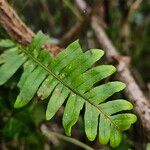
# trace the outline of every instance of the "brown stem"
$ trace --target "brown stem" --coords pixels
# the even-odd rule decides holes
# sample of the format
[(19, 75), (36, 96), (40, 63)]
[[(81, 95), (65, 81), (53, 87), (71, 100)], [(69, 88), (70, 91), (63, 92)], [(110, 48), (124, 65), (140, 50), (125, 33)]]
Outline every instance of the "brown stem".
[[(31, 43), (32, 39), (35, 35), (35, 33), (25, 25), (16, 13), (11, 7), (5, 0), (0, 0), (0, 22), (8, 34), (11, 38), (19, 43), (20, 43), (26, 46), (27, 45)], [(62, 49), (55, 45), (43, 45), (54, 55), (55, 55)]]
[(4, 0), (0, 0), (0, 21), (3, 26), (7, 32), (10, 36), (11, 37), (18, 42), (24, 44), (24, 45), (28, 45), (31, 42), (34, 35), (34, 34), (20, 19), (15, 12)]
[(46, 136), (49, 141), (51, 141), (51, 138), (54, 137), (58, 138), (59, 139), (63, 140), (67, 142), (69, 142), (82, 148), (86, 150), (94, 150), (94, 149), (84, 143), (79, 141), (74, 138), (68, 137), (59, 133), (54, 132), (49, 130), (43, 123), (41, 126), (41, 129), (42, 133)]

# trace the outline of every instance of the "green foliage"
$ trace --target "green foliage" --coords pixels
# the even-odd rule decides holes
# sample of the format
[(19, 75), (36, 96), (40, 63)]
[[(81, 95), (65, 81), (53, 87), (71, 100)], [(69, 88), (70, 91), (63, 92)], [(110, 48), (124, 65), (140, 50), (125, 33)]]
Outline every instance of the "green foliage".
[[(2, 98), (0, 96), (0, 115), (1, 121), (0, 119), (1, 125), (0, 123), (1, 129), (1, 138), (0, 143), (4, 141), (4, 140), (7, 141), (7, 148), (10, 149), (19, 149), (23, 146), (26, 145), (26, 149), (35, 149), (39, 150), (44, 149), (44, 138), (42, 134), (38, 129), (39, 125), (39, 123), (45, 120), (45, 113), (44, 108), (42, 104), (40, 105), (35, 101), (29, 106), (24, 107), (21, 109), (13, 109), (13, 106), (11, 106), (11, 102), (12, 104), (17, 93), (16, 92), (17, 89), (15, 87), (11, 88), (10, 88), (9, 84), (14, 84), (15, 82), (14, 80), (18, 74), (18, 72), (16, 73), (14, 77), (5, 84), (5, 87), (0, 87), (0, 94)], [(12, 143), (18, 143), (16, 144), (10, 144)], [(7, 90), (7, 95), (6, 93)]]
[[(44, 138), (40, 132), (36, 130), (37, 124), (38, 123), (44, 120), (44, 118), (42, 118), (44, 113), (43, 112), (42, 107), (38, 107), (40, 106), (36, 104), (32, 105), (29, 105), (33, 107), (26, 107), (16, 112), (9, 117), (7, 119), (4, 126), (2, 131), (3, 135), (7, 140), (7, 141), (11, 141), (17, 139), (18, 139), (18, 144), (20, 144), (20, 145), (27, 142), (28, 144), (26, 148), (29, 149), (39, 149), (39, 150), (43, 149)], [(38, 113), (37, 111), (38, 109)], [(39, 114), (40, 112), (40, 116)], [(19, 145), (18, 146), (19, 148)]]
[[(41, 50), (41, 46), (49, 40), (46, 36), (39, 32), (31, 43), (27, 48), (20, 45), (17, 45), (8, 40), (3, 40), (0, 42), (0, 46), (7, 48), (0, 57), (0, 85), (1, 85), (8, 81), (19, 68), (23, 65), (24, 70), (19, 82), (18, 85), (20, 92), (15, 102), (14, 107), (19, 109), (29, 103), (36, 93), (42, 100), (49, 99), (46, 112), (46, 119), (49, 120), (53, 117), (66, 100), (65, 110), (63, 116), (63, 124), (66, 134), (70, 136), (72, 127), (77, 121), (81, 111), (85, 104), (85, 112), (84, 116), (85, 132), (89, 140), (92, 141), (96, 138), (98, 132), (99, 140), (101, 144), (106, 144), (109, 142), (112, 147), (118, 146), (121, 140), (123, 131), (129, 129), (131, 125), (136, 121), (136, 116), (129, 113), (121, 113), (125, 110), (131, 110), (133, 106), (131, 103), (125, 100), (121, 99), (105, 102), (109, 97), (125, 88), (125, 84), (118, 81), (109, 82), (95, 87), (94, 84), (113, 74), (116, 70), (113, 66), (109, 65), (93, 66), (104, 54), (103, 50), (96, 49), (92, 49), (84, 53), (83, 52), (79, 44), (78, 40), (69, 45), (66, 49), (61, 52), (54, 58), (45, 50)], [(16, 119), (12, 121), (16, 124)]]

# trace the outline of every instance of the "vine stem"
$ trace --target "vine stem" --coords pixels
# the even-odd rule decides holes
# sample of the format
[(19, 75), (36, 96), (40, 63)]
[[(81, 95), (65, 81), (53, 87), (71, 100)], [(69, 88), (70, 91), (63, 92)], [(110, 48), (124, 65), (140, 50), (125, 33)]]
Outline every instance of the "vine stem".
[(69, 137), (66, 136), (59, 133), (54, 132), (49, 130), (46, 126), (47, 125), (42, 124), (41, 126), (41, 130), (44, 135), (49, 139), (54, 136), (57, 138), (58, 138), (65, 141), (69, 142), (82, 148), (86, 150), (94, 150), (94, 149), (87, 145), (82, 142), (79, 141), (73, 138)]

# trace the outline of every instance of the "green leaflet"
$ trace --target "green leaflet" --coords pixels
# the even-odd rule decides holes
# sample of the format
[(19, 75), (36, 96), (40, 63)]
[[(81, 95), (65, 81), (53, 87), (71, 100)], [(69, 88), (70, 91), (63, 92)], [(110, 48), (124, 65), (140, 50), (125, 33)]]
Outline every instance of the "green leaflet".
[(121, 142), (122, 136), (121, 132), (120, 131), (116, 129), (114, 125), (111, 125), (110, 128), (111, 128), (110, 131), (111, 129), (110, 136), (110, 146), (113, 147), (117, 147), (120, 142)]
[(99, 140), (101, 144), (105, 145), (109, 142), (110, 138), (111, 129), (110, 126), (111, 124), (109, 120), (104, 117), (105, 116), (101, 114), (100, 116), (99, 127)]
[(68, 136), (71, 136), (71, 129), (73, 125), (77, 122), (81, 109), (83, 108), (84, 102), (80, 97), (72, 93), (71, 93), (67, 101), (67, 102), (63, 116), (63, 124), (65, 131)]
[(5, 52), (0, 55), (0, 64), (3, 64), (4, 63), (11, 58), (12, 55), (13, 57), (14, 53), (14, 51), (18, 48), (11, 48), (6, 50), (5, 51)]
[(125, 100), (121, 99), (117, 99), (117, 100), (110, 101), (99, 105), (101, 108), (102, 109), (108, 114), (111, 115), (119, 112), (125, 110), (131, 110), (133, 107), (133, 105), (129, 102)]
[(21, 88), (25, 82), (28, 77), (28, 75), (32, 73), (32, 71), (38, 66), (31, 60), (27, 61), (23, 66), (24, 70), (21, 77), (19, 82), (18, 83), (18, 87)]
[[(75, 41), (75, 42), (69, 45), (66, 49), (66, 51), (64, 51), (58, 54), (54, 60), (52, 64), (50, 64), (50, 68), (51, 66), (54, 70), (55, 68), (56, 74), (59, 74), (65, 66), (70, 64), (76, 57), (76, 56), (81, 54), (82, 53), (82, 49), (81, 49), (79, 44), (78, 41)], [(53, 90), (57, 83), (55, 81), (55, 84), (52, 76), (49, 76), (43, 83), (39, 89), (37, 93), (40, 98), (42, 99), (46, 99), (50, 94), (52, 90)], [(49, 84), (50, 82), (51, 84), (51, 85)]]
[(125, 84), (121, 82), (115, 81), (113, 82), (109, 82), (100, 86), (94, 88), (87, 93), (86, 92), (86, 97), (92, 102), (97, 104), (101, 103), (111, 96), (115, 93), (120, 91), (124, 89), (125, 88)]
[[(125, 85), (123, 83), (119, 82), (115, 81), (117, 82), (110, 82), (95, 88), (94, 88), (87, 93), (85, 94), (90, 101), (96, 104), (98, 104), (102, 102), (111, 96), (115, 93), (118, 92), (123, 89)], [(92, 105), (89, 105), (89, 103), (86, 103), (86, 109), (84, 117), (85, 123), (85, 129), (87, 137), (92, 141), (96, 138), (97, 132), (98, 121), (99, 115), (99, 113), (96, 108), (95, 110)], [(110, 114), (107, 111), (113, 112), (111, 111), (113, 111), (111, 107), (110, 102), (106, 102), (108, 103), (104, 103), (104, 106), (99, 108), (102, 110), (107, 114)], [(126, 106), (127, 107), (121, 106), (124, 107), (124, 111), (125, 109), (126, 111), (128, 107)], [(117, 103), (119, 101), (115, 101), (115, 102), (119, 105), (121, 103)], [(107, 109), (108, 107), (110, 108), (106, 111), (106, 107)], [(116, 112), (119, 111), (117, 108), (116, 111)], [(122, 101), (121, 102), (124, 104)], [(129, 101), (128, 103), (130, 104)], [(115, 111), (115, 106), (114, 109)], [(123, 108), (120, 110), (121, 111)], [(105, 115), (104, 118), (106, 117)]]
[[(84, 56), (83, 54), (78, 57), (67, 67), (63, 70), (65, 78), (66, 76), (67, 78), (67, 80), (64, 78), (64, 80), (68, 81), (73, 82), (71, 81), (75, 81), (75, 79), (77, 76), (77, 74), (80, 74), (86, 70), (95, 62), (103, 55), (103, 51), (102, 53), (98, 53), (98, 50), (97, 50), (93, 49), (95, 50), (91, 50), (91, 52), (88, 51)], [(46, 117), (47, 119), (51, 119), (53, 116), (58, 110), (65, 100), (67, 96), (69, 93), (67, 92), (68, 94), (65, 94), (65, 97), (62, 93), (61, 96), (57, 94), (59, 99), (57, 100), (55, 93), (54, 95), (55, 95), (54, 98), (51, 98), (48, 104), (47, 112), (46, 113)], [(80, 67), (77, 66), (80, 64), (82, 64), (82, 66)], [(54, 104), (53, 105), (53, 101), (56, 101)], [(60, 77), (64, 77), (63, 76), (60, 75)], [(57, 101), (59, 101), (61, 102), (57, 103)], [(54, 94), (55, 92), (55, 91), (53, 92)], [(50, 111), (53, 110), (52, 112)], [(55, 104), (55, 108), (54, 106)]]
[[(67, 77), (66, 83), (69, 80), (72, 84), (72, 81), (75, 81), (78, 76), (83, 73), (88, 69), (97, 61), (102, 57), (104, 53), (102, 51), (95, 49), (90, 50), (92, 51), (86, 51), (88, 52), (84, 53), (76, 58), (72, 63), (63, 70), (63, 76)], [(79, 65), (82, 64), (81, 66)]]
[(99, 115), (99, 111), (96, 109), (95, 108), (95, 107), (90, 104), (86, 102), (86, 108), (84, 117), (85, 125), (85, 131), (87, 136), (90, 141), (93, 141), (95, 138), (97, 134), (98, 120)]
[(0, 47), (5, 48), (7, 48), (15, 46), (15, 44), (12, 40), (6, 39), (5, 40), (1, 40), (0, 43)]
[(19, 49), (17, 48), (13, 48), (12, 50), (11, 48), (11, 53), (10, 51), (6, 57), (4, 57), (4, 61), (2, 61), (6, 63), (3, 63), (0, 67), (0, 85), (4, 84), (5, 82), (9, 80), (12, 76), (25, 61), (27, 59), (22, 55), (24, 54), (18, 54), (17, 50)]
[(47, 72), (43, 72), (43, 70), (41, 69), (42, 68), (38, 66), (36, 70), (31, 73), (29, 77), (28, 77), (26, 81), (22, 87), (20, 91), (20, 93), (17, 98), (14, 106), (15, 108), (19, 108), (27, 104), (33, 97), (39, 86), (46, 76), (47, 74)]
[(46, 119), (49, 120), (51, 119), (62, 105), (67, 97), (69, 93), (68, 89), (67, 89), (62, 85), (58, 85), (55, 89), (52, 96), (51, 97), (48, 104), (46, 114)]
[[(92, 68), (79, 76), (76, 81), (75, 83), (75, 87), (79, 88), (78, 90), (86, 89), (85, 90), (84, 92), (90, 89), (96, 82), (100, 81), (105, 78), (111, 75), (116, 71), (115, 67), (114, 67), (110, 65), (103, 65), (99, 66)], [(88, 82), (85, 82), (86, 81)]]
[(119, 100), (110, 101), (99, 105), (107, 114), (112, 115), (112, 119), (113, 119), (119, 128), (121, 130), (117, 130), (111, 122), (110, 120), (105, 117), (101, 113), (100, 117), (99, 126), (99, 139), (100, 143), (105, 145), (106, 144), (110, 141), (110, 145), (113, 147), (116, 147), (121, 141), (121, 131), (127, 130), (131, 125), (133, 123), (137, 120), (136, 119), (135, 115), (124, 113), (126, 114), (123, 114), (113, 115), (119, 112), (125, 110), (131, 110), (133, 108), (132, 104), (127, 101), (122, 99), (117, 99)]
[[(75, 87), (77, 87), (77, 89), (82, 91), (85, 92), (91, 88), (95, 83), (109, 76), (114, 73), (116, 69), (112, 66), (108, 65), (103, 65), (101, 66), (100, 66), (92, 68), (86, 72), (82, 74), (77, 78), (75, 83)], [(79, 116), (80, 112), (83, 107), (84, 102), (82, 101), (80, 97), (72, 98), (70, 98), (74, 96), (70, 96), (67, 102), (64, 113), (63, 118), (63, 125), (65, 129), (67, 135), (71, 135), (71, 130), (72, 126), (76, 123)], [(88, 82), (83, 82), (86, 81)]]
[(35, 37), (33, 39), (32, 43), (28, 46), (28, 50), (32, 52), (33, 51), (38, 51), (36, 52), (40, 51), (42, 45), (48, 43), (50, 41), (48, 36), (46, 36), (44, 35), (43, 37), (43, 34), (40, 30)]
[(53, 59), (48, 52), (44, 50), (41, 50), (41, 46), (49, 39), (41, 33), (43, 32), (39, 32), (35, 37), (30, 45), (26, 49), (25, 47), (12, 44), (10, 41), (3, 41), (0, 45), (4, 47), (9, 47), (14, 46), (14, 48), (6, 50), (0, 57), (0, 85), (4, 84), (17, 70), (23, 63), (24, 70), (19, 82), (18, 85), (20, 92), (15, 103), (15, 108), (19, 108), (24, 106), (29, 103), (36, 93), (42, 99), (49, 99), (46, 112), (46, 119), (48, 120), (52, 118), (63, 104), (66, 99), (66, 103), (65, 110), (63, 116), (63, 124), (66, 134), (70, 136), (72, 127), (77, 121), (81, 111), (85, 105), (84, 121), (85, 127), (85, 133), (89, 140), (93, 141), (98, 133), (99, 140), (101, 144), (106, 144), (109, 142), (112, 147), (118, 146), (121, 140), (122, 131), (127, 130), (136, 120), (136, 116), (132, 114), (126, 113), (117, 114), (125, 110), (131, 110), (133, 106), (131, 103), (125, 100), (121, 99), (105, 102), (109, 97), (125, 88), (125, 84), (121, 82), (117, 81), (109, 82), (95, 87), (94, 85), (98, 82), (113, 74), (116, 70), (113, 66), (109, 65), (104, 65), (93, 67), (96, 61), (97, 61), (103, 56), (104, 52), (98, 49), (93, 49), (84, 53), (83, 52), (78, 41), (78, 40), (69, 45), (65, 50), (61, 52)]
[[(39, 66), (37, 66), (37, 68), (33, 70), (34, 71), (29, 74), (31, 75), (26, 78), (22, 79), (23, 80), (22, 83), (24, 80), (24, 84), (21, 86), (20, 84), (21, 91), (20, 89), (20, 94), (18, 96), (14, 106), (16, 107), (14, 108), (18, 108), (21, 107), (25, 105), (32, 99), (39, 87), (42, 82), (46, 77), (49, 74)], [(39, 55), (38, 59), (44, 62), (42, 63), (46, 66), (50, 63), (51, 59), (51, 58), (48, 54), (47, 56), (47, 52), (43, 50)]]
[(136, 120), (136, 116), (132, 114), (126, 113), (124, 114), (120, 114), (112, 116), (112, 118), (120, 128), (121, 132), (122, 131), (129, 129), (131, 125), (132, 122), (133, 124)]

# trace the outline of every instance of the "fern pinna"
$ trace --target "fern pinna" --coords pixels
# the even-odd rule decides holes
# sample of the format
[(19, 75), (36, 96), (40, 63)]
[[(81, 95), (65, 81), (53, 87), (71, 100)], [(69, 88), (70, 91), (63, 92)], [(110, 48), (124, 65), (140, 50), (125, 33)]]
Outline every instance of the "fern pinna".
[(24, 70), (19, 82), (18, 85), (20, 92), (14, 105), (15, 108), (19, 108), (24, 106), (29, 103), (36, 93), (42, 100), (47, 99), (49, 100), (46, 112), (46, 119), (49, 120), (53, 117), (66, 100), (65, 110), (63, 116), (63, 124), (66, 134), (70, 137), (72, 127), (77, 121), (81, 111), (85, 105), (84, 119), (85, 131), (87, 138), (92, 142), (96, 137), (98, 131), (99, 142), (106, 145), (109, 141), (112, 147), (118, 146), (121, 140), (122, 135), (121, 132), (128, 129), (136, 120), (136, 116), (133, 114), (121, 112), (127, 110), (131, 110), (133, 107), (131, 103), (123, 99), (119, 99), (105, 102), (109, 97), (125, 88), (125, 84), (118, 81), (109, 82), (95, 87), (94, 84), (111, 75), (116, 71), (115, 67), (108, 65), (93, 66), (93, 64), (103, 56), (104, 52), (98, 49), (92, 49), (84, 53), (79, 44), (78, 40), (69, 45), (66, 49), (59, 53), (55, 58), (50, 56), (49, 52), (41, 49), (42, 45), (49, 41), (49, 38), (39, 31), (32, 42), (27, 48), (16, 44), (9, 40), (3, 40), (0, 42), (0, 46), (7, 49), (0, 55), (0, 85), (1, 85), (8, 81), (15, 72), (23, 65)]

